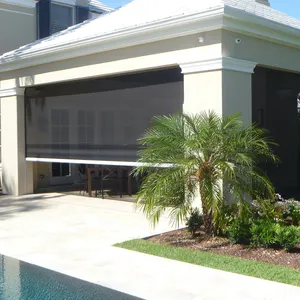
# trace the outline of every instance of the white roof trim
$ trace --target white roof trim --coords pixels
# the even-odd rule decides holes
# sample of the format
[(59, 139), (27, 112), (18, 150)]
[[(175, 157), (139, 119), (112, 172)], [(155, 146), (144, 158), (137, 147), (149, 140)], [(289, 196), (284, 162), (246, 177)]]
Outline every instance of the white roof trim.
[(19, 6), (24, 7), (31, 7), (31, 8), (35, 7), (36, 3), (36, 1), (34, 0), (0, 0), (0, 3), (4, 3), (6, 4)]
[[(8, 71), (46, 63), (98, 53), (105, 51), (133, 46), (191, 34), (219, 29), (225, 29), (264, 39), (283, 44), (292, 46), (300, 49), (300, 29), (284, 24), (235, 8), (225, 5), (204, 11), (176, 16), (161, 20), (135, 26), (119, 29), (113, 32), (102, 33), (92, 36), (88, 36), (79, 40), (71, 40), (66, 43), (54, 44), (50, 47), (41, 48), (31, 52), (22, 52), (22, 46), (17, 52), (7, 53), (0, 61), (0, 72)], [(255, 4), (261, 6), (265, 6), (268, 10), (270, 8), (261, 4)], [(27, 46), (23, 47), (25, 50)]]
[(88, 38), (62, 45), (57, 45), (31, 53), (18, 55), (1, 63), (0, 60), (0, 72), (15, 70), (35, 65), (48, 63), (56, 61), (98, 53), (110, 50), (119, 49), (132, 46), (183, 36), (196, 33), (214, 30), (222, 27), (222, 20), (224, 9), (223, 7), (199, 13), (190, 14), (159, 21), (149, 24), (127, 28), (111, 33), (104, 34), (100, 36), (88, 37)]
[(10, 88), (0, 89), (0, 98), (15, 96), (23, 96), (25, 91), (25, 88), (13, 87), (15, 88)]
[(206, 60), (181, 64), (180, 65), (183, 74), (187, 74), (203, 72), (219, 70), (229, 70), (242, 72), (247, 73), (253, 73), (257, 63), (233, 58), (229, 57), (219, 57), (221, 58), (217, 58)]
[(223, 24), (223, 28), (236, 32), (239, 32), (244, 34), (262, 38), (263, 39), (272, 41), (292, 46), (300, 49), (300, 30), (296, 28), (270, 20), (251, 14), (245, 13), (237, 9), (230, 7), (225, 7), (224, 20)]

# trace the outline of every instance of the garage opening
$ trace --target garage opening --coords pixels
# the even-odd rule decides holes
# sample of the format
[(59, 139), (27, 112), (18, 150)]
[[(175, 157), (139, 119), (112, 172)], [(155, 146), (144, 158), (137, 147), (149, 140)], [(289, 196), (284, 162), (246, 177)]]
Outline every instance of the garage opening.
[[(129, 179), (123, 174), (129, 174), (129, 169), (137, 165), (139, 147), (137, 141), (149, 126), (153, 116), (182, 112), (183, 98), (183, 76), (179, 68), (161, 70), (74, 82), (70, 82), (30, 88), (26, 88), (25, 102), (26, 124), (26, 160), (38, 162), (36, 173), (37, 188), (44, 188), (54, 185), (72, 185), (83, 177), (87, 177), (89, 172), (88, 168), (93, 168), (92, 175), (106, 177), (108, 173), (119, 179), (117, 185), (123, 189), (127, 186), (127, 193), (129, 188), (124, 182)], [(135, 191), (138, 184), (130, 188)]]

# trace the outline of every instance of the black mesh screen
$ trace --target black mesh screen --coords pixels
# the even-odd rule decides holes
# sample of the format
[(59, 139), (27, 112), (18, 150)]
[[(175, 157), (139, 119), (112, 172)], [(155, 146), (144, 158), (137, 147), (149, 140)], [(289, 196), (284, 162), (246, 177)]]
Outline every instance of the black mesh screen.
[(183, 85), (182, 76), (179, 69), (171, 69), (123, 76), (53, 85), (26, 90), (26, 145), (27, 157), (56, 158), (98, 160), (121, 161), (136, 161), (138, 148), (137, 140), (148, 127), (151, 119), (154, 115), (171, 114), (182, 111), (183, 97)]

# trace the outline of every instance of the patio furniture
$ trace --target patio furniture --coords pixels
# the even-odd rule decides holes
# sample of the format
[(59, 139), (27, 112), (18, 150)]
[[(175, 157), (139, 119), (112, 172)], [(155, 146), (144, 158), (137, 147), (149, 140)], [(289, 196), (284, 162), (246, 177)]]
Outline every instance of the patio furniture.
[[(120, 198), (122, 198), (123, 194), (123, 182), (125, 178), (127, 181), (127, 191), (130, 196), (132, 195), (132, 182), (131, 173), (132, 167), (124, 166), (118, 166), (103, 165), (95, 167), (86, 167), (87, 181), (87, 186), (88, 196), (92, 198), (92, 184), (95, 179), (93, 180), (92, 176), (92, 172), (100, 172), (100, 177), (98, 180), (100, 184), (100, 190), (103, 200), (104, 198), (104, 182), (118, 182), (118, 187)], [(96, 191), (96, 197), (97, 195), (97, 189)]]

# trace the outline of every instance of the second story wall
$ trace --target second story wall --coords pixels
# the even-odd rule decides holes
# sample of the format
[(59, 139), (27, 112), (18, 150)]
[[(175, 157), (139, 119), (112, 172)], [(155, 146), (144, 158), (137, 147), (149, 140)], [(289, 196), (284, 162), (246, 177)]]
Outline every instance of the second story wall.
[[(10, 1), (16, 4), (8, 4), (9, 1), (0, 0), (0, 55), (6, 52), (10, 51), (27, 44), (35, 41), (36, 37), (36, 24), (35, 7), (29, 7), (29, 5), (24, 5), (24, 3), (29, 1), (12, 1)], [(17, 5), (18, 2), (21, 4)]]

